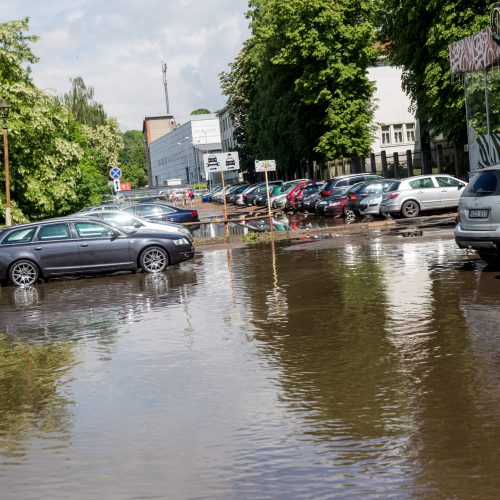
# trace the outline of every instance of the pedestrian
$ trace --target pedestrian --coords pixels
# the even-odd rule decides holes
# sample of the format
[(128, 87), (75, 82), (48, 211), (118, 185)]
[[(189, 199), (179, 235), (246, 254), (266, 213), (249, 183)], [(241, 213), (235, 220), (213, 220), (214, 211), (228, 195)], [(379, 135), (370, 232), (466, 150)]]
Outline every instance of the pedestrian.
[(188, 196), (190, 200), (190, 207), (192, 208), (194, 205), (194, 199), (195, 195), (192, 189), (189, 189)]
[(177, 197), (175, 191), (172, 191), (170, 198), (170, 200), (174, 207), (175, 205), (176, 207)]
[(188, 191), (184, 190), (182, 192), (182, 205), (184, 209), (186, 207), (187, 197), (187, 192)]

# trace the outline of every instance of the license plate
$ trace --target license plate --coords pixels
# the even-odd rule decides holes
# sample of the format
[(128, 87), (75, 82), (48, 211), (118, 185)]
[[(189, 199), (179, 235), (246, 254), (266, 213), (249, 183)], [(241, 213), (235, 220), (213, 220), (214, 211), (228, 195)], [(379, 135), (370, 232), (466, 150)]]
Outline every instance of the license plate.
[(469, 210), (469, 218), (487, 218), (489, 214), (489, 209), (473, 209)]

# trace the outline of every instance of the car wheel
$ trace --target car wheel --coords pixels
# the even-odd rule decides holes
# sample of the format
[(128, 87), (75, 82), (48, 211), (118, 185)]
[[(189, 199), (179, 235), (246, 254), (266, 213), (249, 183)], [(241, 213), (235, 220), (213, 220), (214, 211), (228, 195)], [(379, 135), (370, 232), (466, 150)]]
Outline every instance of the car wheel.
[(164, 249), (160, 247), (154, 246), (146, 249), (141, 253), (140, 258), (140, 265), (142, 269), (146, 272), (151, 273), (155, 273), (164, 271), (168, 267), (169, 261), (168, 254)]
[(16, 286), (30, 286), (36, 283), (38, 279), (39, 275), (39, 270), (36, 264), (31, 261), (27, 260), (19, 260), (12, 265), (9, 270), (9, 277), (11, 282)]
[(419, 205), (416, 201), (412, 200), (411, 200), (404, 202), (401, 208), (401, 213), (404, 217), (408, 218), (412, 218), (418, 216), (420, 211), (420, 209)]
[(356, 217), (355, 213), (352, 209), (348, 208), (345, 208), (344, 211), (344, 216), (347, 218), (351, 219), (355, 219)]
[(478, 250), (477, 252), (482, 260), (489, 264), (497, 266), (500, 265), (500, 254), (495, 252), (493, 252), (486, 250)]

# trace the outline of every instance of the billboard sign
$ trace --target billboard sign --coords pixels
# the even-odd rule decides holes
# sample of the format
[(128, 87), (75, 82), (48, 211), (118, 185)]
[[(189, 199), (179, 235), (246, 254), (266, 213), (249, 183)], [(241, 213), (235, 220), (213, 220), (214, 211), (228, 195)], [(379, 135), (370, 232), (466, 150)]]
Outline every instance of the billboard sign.
[(206, 173), (214, 172), (231, 171), (239, 170), (240, 169), (238, 152), (227, 152), (223, 153), (207, 153), (203, 155), (204, 168)]
[(276, 171), (276, 161), (274, 160), (255, 160), (255, 171), (258, 172), (263, 172)]

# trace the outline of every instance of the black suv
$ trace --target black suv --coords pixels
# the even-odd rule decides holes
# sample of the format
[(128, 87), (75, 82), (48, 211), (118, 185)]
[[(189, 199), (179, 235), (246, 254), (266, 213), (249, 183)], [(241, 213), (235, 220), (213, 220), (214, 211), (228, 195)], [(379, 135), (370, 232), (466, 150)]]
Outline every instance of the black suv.
[(341, 194), (347, 190), (351, 186), (359, 182), (366, 181), (371, 181), (381, 179), (382, 181), (383, 177), (373, 174), (351, 174), (334, 177), (328, 180), (324, 185), (320, 193), (321, 197), (325, 198), (329, 196), (337, 194)]

